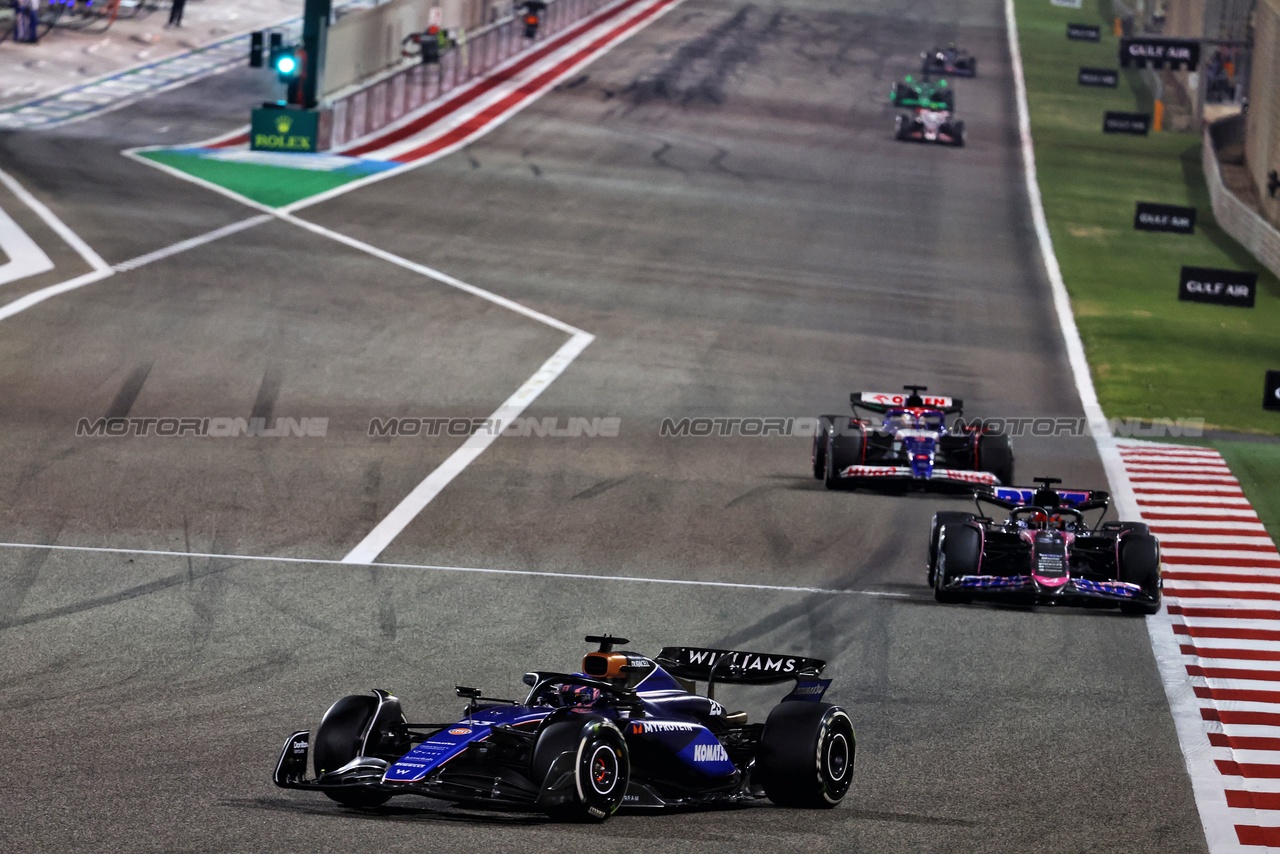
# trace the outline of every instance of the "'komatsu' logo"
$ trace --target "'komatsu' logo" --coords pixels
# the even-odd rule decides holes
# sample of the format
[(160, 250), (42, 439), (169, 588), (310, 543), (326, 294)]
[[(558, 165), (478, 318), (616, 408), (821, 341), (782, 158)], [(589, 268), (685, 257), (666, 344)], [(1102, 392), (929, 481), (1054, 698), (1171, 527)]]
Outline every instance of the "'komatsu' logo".
[(694, 746), (693, 759), (696, 762), (717, 762), (728, 761), (728, 757), (726, 752), (722, 745), (717, 744), (699, 744)]

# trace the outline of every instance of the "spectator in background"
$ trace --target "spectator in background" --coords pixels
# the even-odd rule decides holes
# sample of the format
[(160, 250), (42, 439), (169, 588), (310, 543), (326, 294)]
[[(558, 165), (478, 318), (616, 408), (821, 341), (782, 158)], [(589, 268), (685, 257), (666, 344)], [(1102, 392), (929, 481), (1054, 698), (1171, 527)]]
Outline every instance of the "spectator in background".
[(171, 11), (167, 26), (181, 27), (181, 23), (185, 4), (185, 0), (171, 0)]

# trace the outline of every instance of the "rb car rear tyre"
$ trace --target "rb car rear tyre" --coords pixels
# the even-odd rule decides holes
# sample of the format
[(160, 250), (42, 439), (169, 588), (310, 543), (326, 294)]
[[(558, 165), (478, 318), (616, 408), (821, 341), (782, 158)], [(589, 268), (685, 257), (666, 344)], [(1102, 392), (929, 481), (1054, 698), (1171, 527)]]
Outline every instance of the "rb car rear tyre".
[(976, 439), (976, 460), (978, 470), (994, 474), (1003, 486), (1011, 485), (1014, 477), (1014, 460), (1009, 436), (1001, 433), (982, 433)]
[(841, 416), (829, 415), (819, 416), (817, 430), (814, 437), (812, 452), (812, 461), (813, 477), (820, 480), (824, 478), (825, 472), (826, 451), (828, 439), (833, 430), (833, 426), (840, 421)]
[(856, 743), (852, 722), (844, 710), (831, 704), (802, 701), (789, 701), (778, 704), (769, 714), (762, 733), (755, 769), (769, 799), (780, 806), (807, 808), (833, 808), (840, 802), (849, 789), (853, 771)]
[(1139, 585), (1148, 596), (1153, 597), (1153, 601), (1137, 602), (1125, 602), (1120, 605), (1122, 613), (1136, 615), (1149, 615), (1157, 613), (1160, 607), (1159, 545), (1156, 539), (1148, 534), (1133, 532), (1125, 536), (1120, 544), (1118, 574), (1120, 581)]
[[(317, 730), (314, 741), (313, 762), (317, 776), (339, 769), (360, 754), (362, 737), (376, 710), (378, 701), (371, 695), (349, 695), (335, 702), (326, 712)], [(353, 807), (374, 807), (386, 802), (391, 795), (361, 786), (353, 786), (350, 791), (328, 789), (323, 793), (336, 802)]]
[(866, 438), (861, 426), (854, 423), (845, 435), (835, 428), (831, 431), (828, 438), (824, 471), (824, 479), (827, 489), (840, 489), (856, 486), (856, 479), (840, 477), (838, 473), (851, 466), (861, 464)]

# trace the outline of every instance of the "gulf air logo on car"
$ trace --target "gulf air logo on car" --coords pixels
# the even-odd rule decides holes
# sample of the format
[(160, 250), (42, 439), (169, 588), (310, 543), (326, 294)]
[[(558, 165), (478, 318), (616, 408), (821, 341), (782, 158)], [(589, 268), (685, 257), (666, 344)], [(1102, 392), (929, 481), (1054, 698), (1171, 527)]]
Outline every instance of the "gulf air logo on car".
[(471, 733), (471, 729), (460, 727), (456, 727), (458, 728), (453, 728), (447, 731), (449, 734), (458, 735), (466, 735)]
[(698, 744), (694, 746), (693, 755), (693, 761), (698, 762), (721, 762), (730, 761), (722, 744), (716, 743), (714, 744)]

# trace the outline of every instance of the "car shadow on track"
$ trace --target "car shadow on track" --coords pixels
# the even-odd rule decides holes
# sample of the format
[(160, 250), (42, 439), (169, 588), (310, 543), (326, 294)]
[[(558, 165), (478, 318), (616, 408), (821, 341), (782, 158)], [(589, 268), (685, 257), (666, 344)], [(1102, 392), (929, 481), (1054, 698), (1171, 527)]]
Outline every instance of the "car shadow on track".
[(895, 604), (943, 609), (972, 610), (991, 610), (1009, 612), (1039, 613), (1061, 617), (1111, 618), (1129, 620), (1135, 620), (1139, 617), (1121, 613), (1118, 608), (1040, 605), (1007, 601), (975, 599), (971, 602), (959, 604), (941, 603), (934, 599), (932, 589), (923, 583), (919, 585), (904, 583), (886, 583), (875, 586), (875, 593), (895, 593), (891, 601)]
[(428, 807), (383, 806), (368, 808), (345, 807), (325, 800), (297, 801), (285, 798), (253, 798), (228, 798), (221, 801), (222, 805), (233, 808), (344, 819), (376, 820), (382, 822), (431, 820), (461, 823), (512, 826), (542, 825), (555, 823), (545, 815), (522, 813), (471, 812), (445, 808), (435, 809)]

